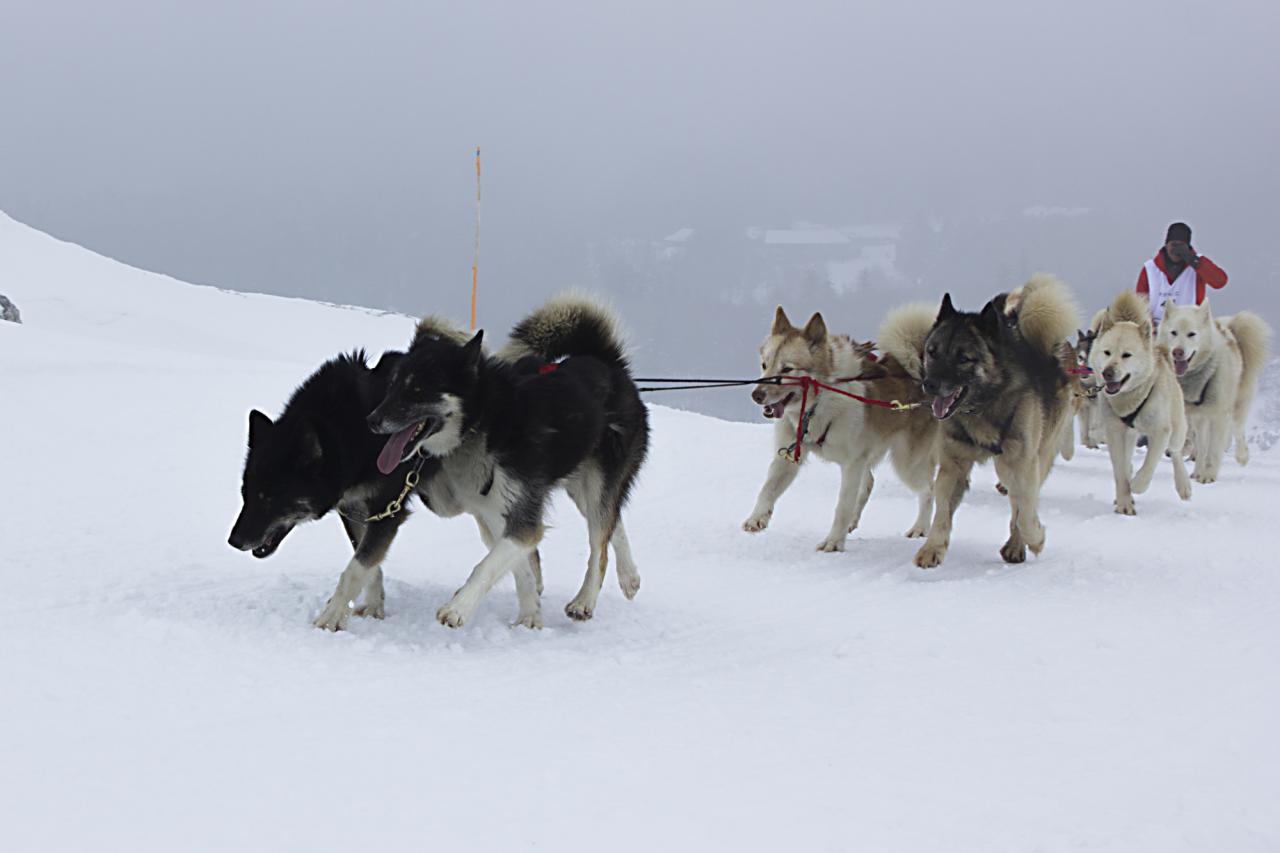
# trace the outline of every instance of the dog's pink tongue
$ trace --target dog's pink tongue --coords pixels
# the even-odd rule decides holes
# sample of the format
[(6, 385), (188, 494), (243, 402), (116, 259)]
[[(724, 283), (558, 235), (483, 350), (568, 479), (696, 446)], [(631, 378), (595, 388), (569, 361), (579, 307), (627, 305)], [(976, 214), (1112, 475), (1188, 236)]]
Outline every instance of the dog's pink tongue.
[(942, 419), (945, 415), (950, 401), (950, 397), (934, 396), (932, 403), (932, 414), (937, 419)]
[(387, 441), (377, 459), (377, 465), (380, 472), (385, 475), (393, 472), (403, 459), (405, 448), (417, 429), (416, 423), (392, 435)]
[(1175, 359), (1174, 362), (1175, 372), (1177, 376), (1184, 376), (1189, 366), (1189, 361)]

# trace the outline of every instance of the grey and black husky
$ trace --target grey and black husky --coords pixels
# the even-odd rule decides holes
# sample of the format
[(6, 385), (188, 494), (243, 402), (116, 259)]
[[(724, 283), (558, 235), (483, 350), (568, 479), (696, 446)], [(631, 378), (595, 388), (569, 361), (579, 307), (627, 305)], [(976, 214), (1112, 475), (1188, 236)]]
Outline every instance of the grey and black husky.
[(423, 451), (441, 467), (420, 491), (432, 510), (444, 516), (467, 511), (478, 519), (490, 551), (437, 616), (442, 625), (458, 627), (468, 621), (486, 592), (509, 570), (515, 575), (522, 623), (540, 624), (538, 595), (527, 563), (544, 532), (543, 517), (552, 490), (562, 485), (588, 522), (590, 555), (586, 577), (579, 593), (566, 607), (567, 616), (581, 621), (592, 617), (604, 577), (610, 542), (615, 550), (619, 583), (627, 598), (634, 597), (640, 582), (620, 515), (648, 449), (648, 415), (632, 379), (614, 317), (605, 308), (582, 296), (556, 298), (517, 325), (499, 358), (483, 353), (481, 332), (465, 343), (420, 329), (404, 359), (396, 364), (386, 397), (368, 417), (369, 428), (387, 437), (378, 465), (385, 471)]
[(1062, 345), (1076, 325), (1077, 311), (1065, 287), (1051, 276), (1037, 274), (1025, 286), (990, 300), (979, 313), (959, 312), (947, 294), (923, 347), (923, 389), (933, 398), (932, 413), (942, 423), (943, 441), (934, 493), (936, 512), (927, 539), (916, 555), (915, 564), (923, 568), (940, 565), (948, 549), (953, 515), (969, 485), (971, 466), (991, 458), (1012, 505), (1010, 536), (999, 552), (1006, 562), (1023, 562), (1027, 547), (1038, 555), (1045, 545), (1045, 532), (1038, 517), (1039, 495), (1071, 416), (1071, 385), (1061, 362)]

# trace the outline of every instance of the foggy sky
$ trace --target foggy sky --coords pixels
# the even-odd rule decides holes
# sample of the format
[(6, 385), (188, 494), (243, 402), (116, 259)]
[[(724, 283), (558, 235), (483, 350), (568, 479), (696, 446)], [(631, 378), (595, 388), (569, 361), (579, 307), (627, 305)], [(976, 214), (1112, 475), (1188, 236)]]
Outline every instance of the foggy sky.
[[(1280, 319), (1276, 259), (1280, 68), (1274, 49), (1280, 5), (1272, 2), (852, 2), (436, 3), (414, 2), (78, 2), (0, 0), (0, 209), (34, 226), (136, 265), (200, 283), (465, 317), (469, 288), (474, 204), (473, 149), (484, 149), (483, 317), (503, 325), (550, 292), (585, 281), (588, 244), (616, 238), (658, 239), (682, 226), (712, 231), (805, 220), (836, 223), (904, 221), (914, 217), (994, 217), (1034, 204), (1092, 208), (1108, 223), (1054, 255), (1069, 282), (1093, 295), (1130, 285), (1173, 219), (1192, 222), (1198, 247), (1231, 271), (1230, 301)], [(989, 270), (965, 267), (952, 282), (928, 282), (936, 292), (951, 285), (971, 302), (990, 295)], [(1024, 248), (1011, 246), (1005, 262), (1027, 263)], [(1106, 255), (1106, 270), (1082, 261)]]

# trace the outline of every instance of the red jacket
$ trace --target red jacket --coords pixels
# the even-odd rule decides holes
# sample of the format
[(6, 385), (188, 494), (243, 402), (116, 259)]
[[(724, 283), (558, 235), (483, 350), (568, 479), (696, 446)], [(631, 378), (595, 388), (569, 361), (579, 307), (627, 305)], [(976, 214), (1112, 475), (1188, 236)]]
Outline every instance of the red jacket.
[[(1201, 304), (1205, 298), (1206, 284), (1215, 289), (1219, 289), (1225, 286), (1228, 280), (1227, 273), (1211, 261), (1208, 257), (1201, 255), (1196, 270), (1196, 305)], [(1137, 292), (1149, 298), (1149, 286), (1147, 272), (1144, 264), (1137, 282)], [(1154, 259), (1155, 265), (1168, 275), (1168, 271), (1163, 251), (1158, 251)]]

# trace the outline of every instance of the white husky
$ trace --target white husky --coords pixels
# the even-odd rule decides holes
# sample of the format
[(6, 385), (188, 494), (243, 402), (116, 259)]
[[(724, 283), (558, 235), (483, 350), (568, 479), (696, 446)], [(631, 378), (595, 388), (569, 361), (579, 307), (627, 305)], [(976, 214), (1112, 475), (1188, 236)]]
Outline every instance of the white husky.
[[(1182, 392), (1174, 373), (1173, 363), (1167, 351), (1153, 341), (1149, 310), (1146, 301), (1133, 291), (1123, 291), (1111, 304), (1100, 326), (1100, 334), (1093, 343), (1089, 360), (1094, 376), (1102, 382), (1103, 416), (1107, 447), (1111, 458), (1116, 487), (1115, 512), (1126, 515), (1136, 515), (1133, 495), (1145, 492), (1166, 449), (1170, 449), (1177, 495), (1185, 501), (1191, 497), (1191, 483), (1181, 454), (1187, 431)], [(1146, 457), (1136, 476), (1132, 472), (1132, 457), (1139, 432), (1146, 435), (1149, 442)]]
[(1268, 346), (1271, 330), (1264, 320), (1252, 312), (1242, 312), (1233, 316), (1213, 318), (1208, 299), (1198, 306), (1181, 306), (1168, 302), (1165, 306), (1165, 318), (1159, 329), (1158, 342), (1169, 351), (1184, 397), (1187, 417), (1194, 448), (1195, 467), (1192, 476), (1200, 483), (1212, 483), (1217, 479), (1222, 457), (1233, 436), (1236, 442), (1235, 457), (1242, 466), (1249, 458), (1244, 429), (1256, 390), (1258, 376), (1268, 357)]
[[(768, 475), (751, 514), (742, 527), (754, 534), (766, 529), (777, 500), (795, 479), (802, 461), (811, 453), (841, 465), (842, 479), (835, 515), (828, 535), (816, 547), (823, 552), (843, 551), (848, 534), (856, 527), (873, 487), (872, 469), (889, 453), (896, 473), (918, 496), (918, 515), (907, 537), (925, 537), (930, 525), (933, 480), (938, 460), (939, 430), (926, 405), (904, 412), (869, 406), (829, 390), (818, 390), (806, 398), (795, 384), (759, 385), (752, 394), (769, 419), (776, 419), (774, 452)], [(802, 330), (793, 326), (780, 306), (760, 351), (763, 376), (808, 377), (876, 399), (918, 402), (925, 399), (920, 386), (919, 355), (936, 311), (930, 306), (906, 306), (890, 314), (881, 330), (882, 357), (871, 356), (872, 342), (858, 343), (843, 335), (829, 335), (822, 316), (816, 313)], [(798, 451), (795, 445), (798, 429), (803, 433)]]

